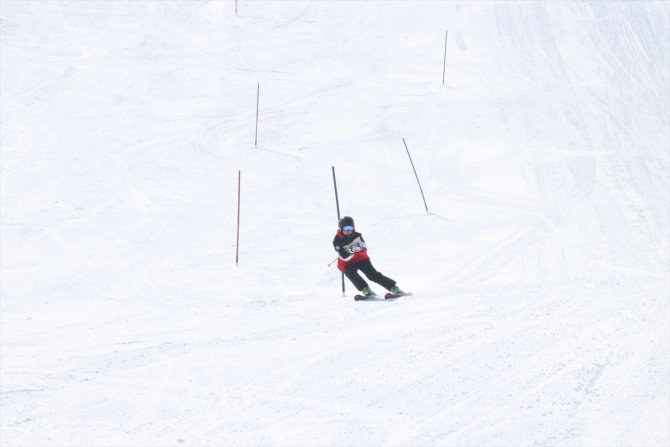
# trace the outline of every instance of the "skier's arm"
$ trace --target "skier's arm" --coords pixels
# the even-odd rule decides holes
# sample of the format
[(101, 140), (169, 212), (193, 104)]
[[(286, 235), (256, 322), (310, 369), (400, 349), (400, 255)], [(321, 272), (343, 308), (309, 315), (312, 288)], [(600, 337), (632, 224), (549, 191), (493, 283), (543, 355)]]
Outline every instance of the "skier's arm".
[(353, 256), (353, 254), (349, 253), (347, 249), (347, 247), (337, 246), (335, 248), (339, 255), (342, 260), (346, 261), (350, 260)]
[(338, 253), (341, 259), (345, 261), (347, 261), (353, 257), (353, 254), (349, 252), (348, 247), (346, 246), (341, 245), (341, 242), (337, 236), (333, 241), (333, 245), (335, 249)]

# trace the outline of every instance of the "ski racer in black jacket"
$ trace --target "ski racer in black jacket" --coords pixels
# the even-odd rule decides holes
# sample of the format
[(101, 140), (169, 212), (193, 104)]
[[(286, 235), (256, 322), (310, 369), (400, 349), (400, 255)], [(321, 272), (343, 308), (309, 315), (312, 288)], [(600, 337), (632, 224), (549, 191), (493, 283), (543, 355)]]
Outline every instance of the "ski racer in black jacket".
[(394, 294), (403, 294), (402, 290), (398, 288), (394, 280), (385, 276), (374, 268), (367, 253), (367, 248), (364, 240), (362, 234), (355, 231), (355, 227), (353, 219), (349, 216), (345, 216), (338, 222), (338, 230), (333, 242), (333, 246), (339, 255), (338, 262), (338, 269), (343, 272), (361, 294), (367, 296), (376, 295), (369, 287), (367, 282), (362, 278), (358, 272), (359, 270), (363, 272), (369, 280), (379, 284)]

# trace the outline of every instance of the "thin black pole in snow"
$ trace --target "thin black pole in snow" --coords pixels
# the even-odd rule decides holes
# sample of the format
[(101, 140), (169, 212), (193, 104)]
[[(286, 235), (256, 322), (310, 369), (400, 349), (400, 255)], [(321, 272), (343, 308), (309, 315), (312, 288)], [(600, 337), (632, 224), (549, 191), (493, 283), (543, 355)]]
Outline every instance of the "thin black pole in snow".
[(338, 222), (339, 224), (340, 216), (340, 211), (339, 204), (338, 191), (336, 181), (335, 170), (333, 165), (332, 168), (332, 173), (334, 185), (337, 212)]
[(423, 200), (427, 214), (429, 212), (428, 209), (423, 191), (414, 165), (411, 156), (404, 138), (403, 137), (403, 142), (404, 144), (409, 158), (416, 178), (418, 183)]
[[(332, 166), (332, 173), (335, 193), (336, 203), (337, 213), (338, 223), (339, 225), (340, 215), (339, 200), (335, 172), (334, 166)], [(341, 276), (342, 292), (343, 296), (345, 296), (345, 287), (344, 274), (343, 272)]]
[(236, 252), (236, 266), (238, 266), (239, 258), (239, 244), (240, 222), (240, 200), (241, 178), (241, 170), (239, 170), (238, 173), (238, 189), (237, 224), (237, 229)]
[(259, 105), (260, 87), (260, 83), (258, 83), (257, 88), (257, 104), (256, 119), (256, 123), (255, 142), (255, 146), (257, 146), (258, 138), (258, 130), (259, 110)]
[(445, 45), (444, 54), (443, 73), (443, 86), (445, 83), (446, 63), (447, 41), (448, 35), (448, 30), (446, 30), (445, 35)]

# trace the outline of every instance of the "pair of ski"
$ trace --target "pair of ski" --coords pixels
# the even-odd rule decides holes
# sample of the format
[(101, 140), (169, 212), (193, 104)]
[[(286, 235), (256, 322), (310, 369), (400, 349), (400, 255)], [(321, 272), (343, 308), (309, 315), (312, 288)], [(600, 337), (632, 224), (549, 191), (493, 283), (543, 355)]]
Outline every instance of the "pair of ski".
[(381, 296), (372, 294), (373, 295), (364, 295), (358, 294), (354, 296), (354, 300), (357, 301), (375, 299), (382, 299), (380, 298), (388, 299), (392, 299), (399, 298), (399, 297), (412, 295), (412, 293), (410, 292), (404, 292), (396, 294), (392, 293), (386, 293), (382, 298)]

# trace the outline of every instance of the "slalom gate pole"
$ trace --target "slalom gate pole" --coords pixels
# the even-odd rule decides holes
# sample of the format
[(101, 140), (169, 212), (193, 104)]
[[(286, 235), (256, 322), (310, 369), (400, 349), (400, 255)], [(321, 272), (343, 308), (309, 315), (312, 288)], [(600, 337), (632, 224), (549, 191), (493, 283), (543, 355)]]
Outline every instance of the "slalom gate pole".
[(403, 136), (403, 141), (414, 172), (422, 196), (426, 211), (428, 214), (428, 209), (425, 198), (422, 188), (420, 184), (419, 178), (417, 173), (413, 162), (409, 151), (406, 143), (404, 138)]
[[(340, 215), (339, 201), (337, 185), (336, 181), (335, 170), (334, 166), (332, 166), (332, 173), (335, 193), (338, 223), (339, 225)], [(341, 277), (342, 293), (344, 297), (345, 295), (345, 288), (344, 273), (342, 273)]]
[(446, 64), (446, 58), (447, 46), (448, 30), (446, 30), (445, 35), (445, 47), (444, 54), (443, 73), (443, 85), (445, 84), (445, 80)]
[(332, 174), (333, 178), (335, 195), (338, 221), (339, 224), (340, 217), (340, 213), (339, 202), (337, 185), (334, 166), (332, 166)]
[(239, 258), (239, 244), (240, 222), (240, 200), (241, 178), (241, 170), (238, 170), (238, 195), (237, 218), (237, 229), (236, 252), (236, 266), (238, 266)]
[(257, 146), (258, 138), (258, 131), (259, 111), (259, 105), (260, 87), (260, 83), (258, 83), (257, 86), (257, 102), (256, 121), (255, 141), (255, 146)]

